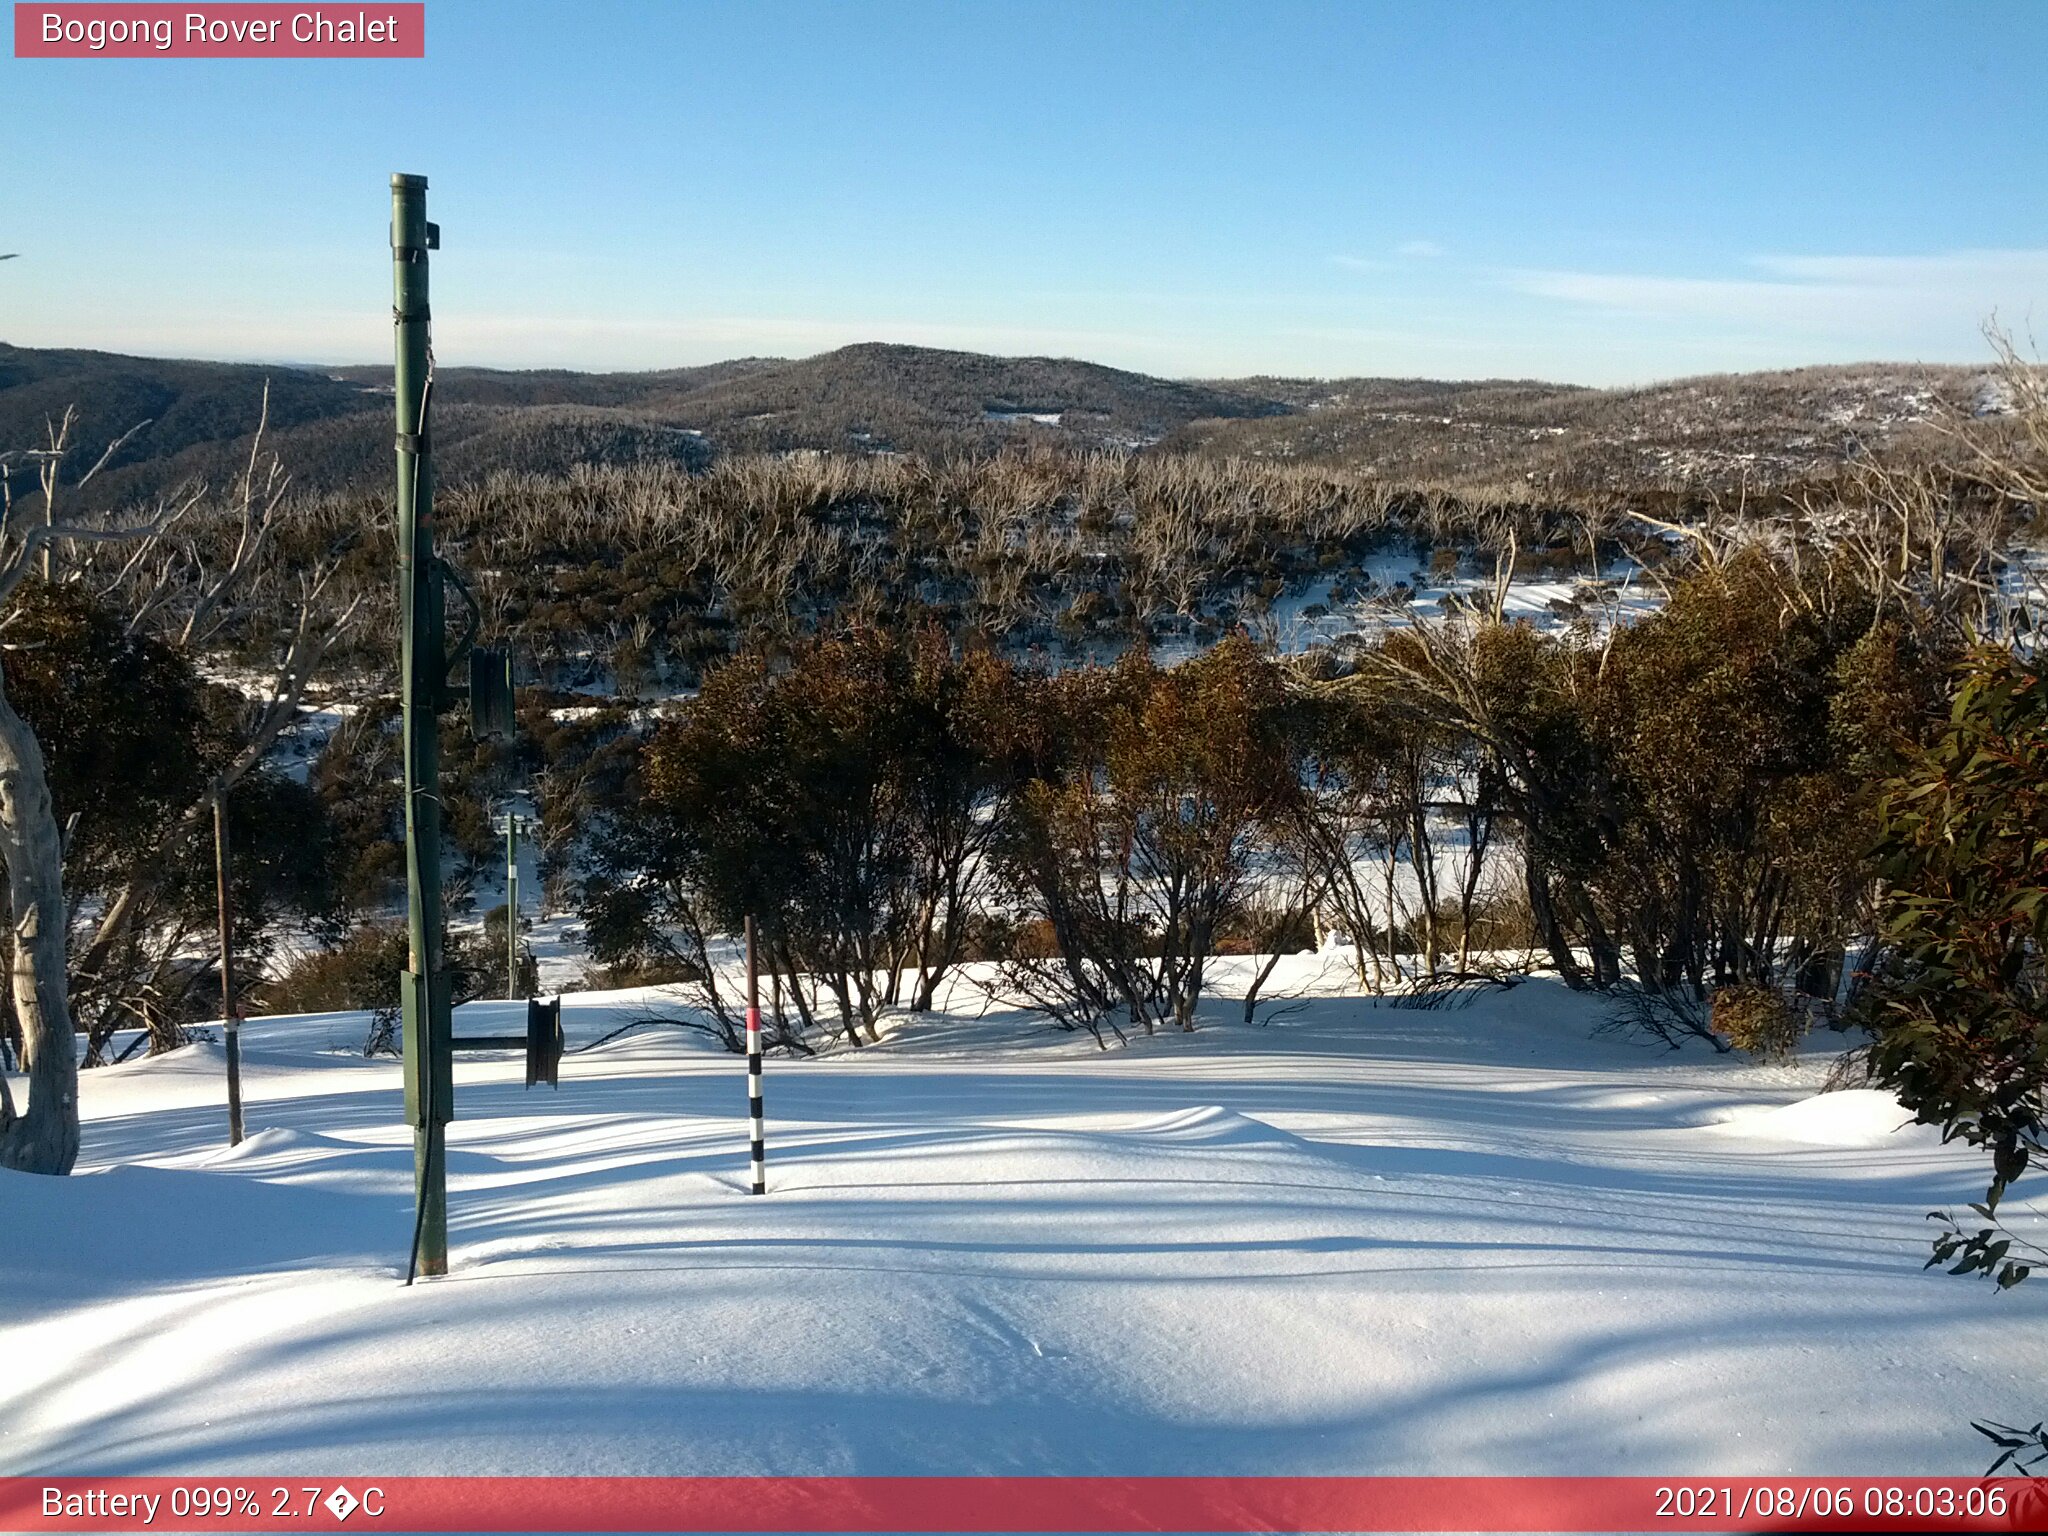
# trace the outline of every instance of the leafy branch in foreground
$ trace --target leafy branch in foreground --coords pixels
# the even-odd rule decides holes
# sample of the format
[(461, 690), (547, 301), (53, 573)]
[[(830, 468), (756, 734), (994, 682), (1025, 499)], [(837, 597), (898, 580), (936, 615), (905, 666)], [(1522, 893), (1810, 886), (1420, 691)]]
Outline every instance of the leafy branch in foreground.
[(1948, 1272), (1960, 1276), (1980, 1272), (1992, 1278), (1999, 1289), (2008, 1289), (2029, 1277), (2033, 1266), (2005, 1256), (2014, 1245), (2041, 1258), (2048, 1258), (2048, 1251), (2010, 1231), (1987, 1204), (1972, 1204), (1969, 1209), (1991, 1224), (1969, 1233), (1952, 1211), (1929, 1211), (1927, 1219), (1942, 1222), (1946, 1230), (1934, 1241), (1931, 1256), (1922, 1268), (1933, 1268), (1961, 1255)]
[(2036, 1476), (2034, 1469), (2048, 1462), (2048, 1423), (2038, 1422), (2029, 1429), (2021, 1429), (1989, 1421), (1973, 1422), (1972, 1427), (2001, 1448), (2001, 1454), (1986, 1471), (1985, 1476), (1993, 1476), (2009, 1464), (2018, 1475)]
[(1885, 798), (1881, 858), (1892, 959), (1873, 994), (1874, 1077), (1895, 1091), (1919, 1121), (1991, 1154), (1992, 1177), (1978, 1214), (1994, 1224), (1970, 1235), (1954, 1224), (1936, 1243), (1936, 1263), (1960, 1253), (1959, 1274), (1983, 1271), (2006, 1287), (2025, 1277), (2025, 1267), (2004, 1258), (2012, 1239), (1999, 1235), (1995, 1212), (2004, 1193), (2048, 1145), (2048, 966), (2048, 684), (2037, 662), (1987, 648), (1972, 655), (1956, 692), (1948, 727), (1931, 746), (1916, 752)]

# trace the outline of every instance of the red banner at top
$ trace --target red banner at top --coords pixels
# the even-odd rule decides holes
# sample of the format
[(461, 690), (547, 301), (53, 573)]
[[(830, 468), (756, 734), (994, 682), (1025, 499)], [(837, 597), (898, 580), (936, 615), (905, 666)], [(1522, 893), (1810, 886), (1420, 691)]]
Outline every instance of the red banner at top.
[(348, 3), (305, 4), (15, 3), (14, 50), (16, 58), (424, 58), (424, 3)]

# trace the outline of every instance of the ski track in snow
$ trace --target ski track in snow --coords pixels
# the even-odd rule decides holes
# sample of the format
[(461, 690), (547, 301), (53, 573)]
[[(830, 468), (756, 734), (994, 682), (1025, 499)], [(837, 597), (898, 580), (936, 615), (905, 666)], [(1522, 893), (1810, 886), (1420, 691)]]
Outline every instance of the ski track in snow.
[[(360, 1015), (251, 1021), (245, 1041), (248, 1141), (226, 1149), (217, 1045), (87, 1073), (82, 1173), (67, 1181), (1, 1173), (0, 1471), (88, 1473), (1138, 1474), (1584, 1473), (1700, 1475), (1977, 1473), (1988, 1456), (1969, 1419), (2039, 1417), (2048, 1285), (2009, 1292), (1923, 1270), (1930, 1210), (1980, 1198), (1984, 1170), (1875, 1092), (1812, 1097), (1827, 1047), (1792, 1068), (1763, 1068), (1593, 1036), (1594, 1005), (1540, 980), (1461, 1008), (1425, 1011), (1319, 996), (1263, 1027), (1220, 999), (1197, 1030), (1105, 1052), (955, 992), (961, 1014), (901, 1021), (879, 1048), (769, 1064), (770, 1196), (747, 1197), (743, 1063), (682, 1032), (641, 1031), (565, 1060), (560, 1090), (526, 1092), (514, 1055), (462, 1056), (449, 1150), (452, 1275), (402, 1289), (412, 1163), (395, 1062), (362, 1060)], [(644, 1009), (645, 993), (570, 997), (572, 1046)], [(460, 1009), (458, 1034), (501, 1029), (505, 1004)], [(1307, 987), (1306, 957), (1286, 962), (1273, 985)]]

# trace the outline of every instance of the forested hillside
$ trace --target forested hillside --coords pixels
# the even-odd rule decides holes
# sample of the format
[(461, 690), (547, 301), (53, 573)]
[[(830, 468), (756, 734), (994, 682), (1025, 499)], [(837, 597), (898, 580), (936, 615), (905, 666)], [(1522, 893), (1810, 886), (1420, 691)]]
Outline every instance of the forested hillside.
[(1451, 384), (1434, 381), (1337, 380), (1306, 389), (1266, 380), (1297, 409), (1272, 420), (1194, 423), (1169, 442), (1176, 449), (1272, 458), (1365, 472), (1406, 484), (1444, 484), (1574, 498), (1610, 496), (1648, 489), (1769, 487), (1830, 476), (1861, 458), (1902, 453), (1940, 458), (1951, 449), (1939, 425), (2001, 410), (2005, 399), (1982, 368), (1868, 365), (1701, 377), (1626, 389), (1592, 390), (1524, 382)]
[[(703, 466), (712, 456), (813, 451), (849, 455), (981, 456), (1024, 448), (1273, 459), (1363, 474), (1401, 490), (1442, 489), (1467, 498), (1604, 502), (1636, 491), (1720, 493), (1821, 481), (1874, 454), (1941, 458), (1952, 451), (1939, 423), (1999, 410), (2000, 397), (1983, 370), (1876, 365), (1696, 379), (1626, 390), (1595, 390), (1530, 381), (1320, 380), (1171, 381), (1073, 360), (1001, 357), (868, 343), (797, 361), (757, 358), (652, 372), (599, 374), (443, 367), (436, 377), (436, 429), (442, 484), (476, 482), (499, 470), (561, 475), (578, 464)], [(389, 367), (333, 368), (167, 361), (79, 351), (37, 351), (0, 345), (0, 444), (33, 446), (69, 405), (79, 410), (75, 442), (99, 446), (146, 422), (110, 461), (98, 484), (103, 499), (147, 498), (193, 476), (218, 483), (241, 467), (269, 384), (269, 442), (307, 490), (381, 488), (389, 476)]]

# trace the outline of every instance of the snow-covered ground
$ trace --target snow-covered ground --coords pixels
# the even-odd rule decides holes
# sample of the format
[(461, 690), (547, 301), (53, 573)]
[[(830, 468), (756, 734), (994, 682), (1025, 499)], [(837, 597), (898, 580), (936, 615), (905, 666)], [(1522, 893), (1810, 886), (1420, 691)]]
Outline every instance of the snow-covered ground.
[[(1494, 574), (1475, 563), (1453, 575), (1436, 577), (1413, 557), (1388, 552), (1366, 561), (1349, 583), (1354, 595), (1338, 598), (1334, 579), (1321, 579), (1284, 594), (1273, 603), (1266, 627), (1279, 651), (1293, 653), (1328, 644), (1367, 644), (1392, 631), (1448, 616), (1460, 603), (1489, 608), (1494, 596)], [(1553, 634), (1577, 625), (1596, 635), (1617, 623), (1631, 623), (1661, 606), (1661, 595), (1630, 560), (1613, 561), (1596, 579), (1511, 579), (1503, 595), (1502, 616)]]
[[(2008, 1292), (1923, 1271), (1928, 1210), (1977, 1198), (1983, 1170), (1869, 1091), (1813, 1097), (1825, 1050), (1783, 1069), (1653, 1050), (1592, 1032), (1594, 1006), (1543, 980), (1434, 1012), (1333, 995), (1303, 956), (1277, 982), (1302, 997), (1264, 1026), (1219, 1000), (1199, 1029), (1108, 1051), (957, 994), (955, 1014), (902, 1021), (879, 1047), (769, 1066), (770, 1195), (747, 1196), (741, 1063), (676, 1030), (641, 1030), (566, 1058), (559, 1091), (524, 1090), (512, 1055), (463, 1056), (450, 1149), (453, 1273), (403, 1289), (412, 1164), (395, 1063), (360, 1058), (360, 1016), (251, 1021), (245, 1040), (249, 1141), (226, 1149), (217, 1045), (86, 1074), (82, 1172), (66, 1181), (0, 1173), (0, 1472), (730, 1473), (1976, 1473), (1990, 1457), (1971, 1417), (2031, 1423), (2048, 1404), (2048, 1285)], [(571, 1045), (589, 1042), (650, 1005), (641, 993), (569, 998)], [(461, 1009), (458, 1033), (504, 1029), (503, 1003)]]

